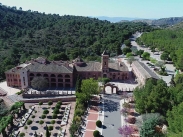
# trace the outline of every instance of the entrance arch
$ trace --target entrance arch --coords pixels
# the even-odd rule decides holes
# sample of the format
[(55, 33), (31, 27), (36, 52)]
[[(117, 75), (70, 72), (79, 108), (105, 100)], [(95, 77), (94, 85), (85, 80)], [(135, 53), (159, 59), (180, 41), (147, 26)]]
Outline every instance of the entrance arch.
[(108, 83), (106, 84), (105, 84), (103, 89), (104, 95), (106, 92), (106, 87), (109, 87), (107, 86), (111, 87), (111, 93), (113, 94), (115, 90), (117, 94), (118, 90), (118, 87), (113, 84), (109, 83)]

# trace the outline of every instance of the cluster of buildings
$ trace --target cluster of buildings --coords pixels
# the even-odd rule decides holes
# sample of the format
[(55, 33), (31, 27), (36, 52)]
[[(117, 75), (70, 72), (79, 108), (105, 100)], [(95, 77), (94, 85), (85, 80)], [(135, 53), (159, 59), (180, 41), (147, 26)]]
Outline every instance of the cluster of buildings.
[(113, 80), (120, 81), (129, 79), (131, 76), (135, 76), (140, 84), (144, 85), (146, 80), (150, 78), (159, 79), (159, 77), (153, 72), (144, 64), (138, 61), (134, 61), (132, 64), (132, 71), (129, 71), (127, 66), (120, 60), (112, 62), (109, 61), (109, 55), (104, 51), (101, 57), (101, 62), (102, 63), (93, 61), (94, 62), (85, 62), (79, 57), (72, 61), (49, 61), (45, 58), (41, 57), (39, 57), (36, 59), (32, 59), (5, 72), (7, 84), (7, 86), (21, 88), (19, 89), (23, 89), (31, 87), (31, 82), (34, 78), (35, 77), (43, 77), (48, 80), (49, 87), (58, 88), (70, 88), (74, 87), (76, 81), (78, 76), (79, 76), (83, 79), (94, 78), (94, 79), (103, 78), (110, 78), (110, 80)]
[(79, 57), (74, 60), (70, 62), (66, 61), (49, 61), (45, 58), (41, 57), (39, 57), (36, 59), (32, 59), (5, 72), (6, 77), (7, 85), (11, 87), (15, 87), (23, 89), (30, 87), (31, 87), (31, 82), (34, 78), (35, 77), (43, 77), (48, 80), (49, 86), (49, 87), (60, 88), (70, 87), (74, 87), (77, 77), (79, 76), (83, 79), (93, 78), (96, 79), (103, 77), (109, 78), (112, 80), (119, 80), (117, 81), (129, 79), (130, 75), (128, 68), (124, 63), (120, 61), (114, 62), (109, 62), (109, 55), (104, 51), (101, 57), (101, 63), (99, 62), (85, 62)]

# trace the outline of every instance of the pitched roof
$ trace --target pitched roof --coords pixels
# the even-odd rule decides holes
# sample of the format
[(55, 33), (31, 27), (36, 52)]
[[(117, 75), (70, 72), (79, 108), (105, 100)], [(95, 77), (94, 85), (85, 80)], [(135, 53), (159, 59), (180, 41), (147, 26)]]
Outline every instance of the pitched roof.
[(59, 65), (57, 62), (50, 62), (46, 64), (43, 64), (38, 62), (34, 62), (32, 63), (31, 64), (31, 65), (26, 66), (28, 67), (24, 67), (29, 70), (31, 72), (43, 72), (58, 73), (72, 73), (73, 71), (74, 70), (70, 67), (60, 63)]
[(138, 61), (134, 61), (133, 64), (133, 65), (137, 66), (136, 67), (139, 71), (144, 77), (145, 78), (150, 78), (159, 79), (159, 77), (152, 71), (143, 63)]
[(122, 62), (119, 63), (121, 64), (117, 63), (109, 63), (109, 71), (111, 72), (115, 71), (113, 72), (120, 71), (128, 71), (128, 67)]
[(79, 71), (101, 71), (101, 63), (99, 62), (88, 62), (90, 63), (85, 63), (82, 65), (81, 66), (75, 65), (76, 70)]

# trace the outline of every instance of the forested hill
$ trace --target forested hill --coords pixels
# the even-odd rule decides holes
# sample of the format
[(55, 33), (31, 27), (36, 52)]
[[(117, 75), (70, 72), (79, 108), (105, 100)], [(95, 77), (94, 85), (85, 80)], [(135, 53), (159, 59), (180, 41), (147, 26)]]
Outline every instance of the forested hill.
[(144, 33), (141, 37), (137, 39), (137, 41), (140, 45), (144, 44), (149, 47), (153, 50), (156, 48), (157, 48), (165, 53), (169, 57), (166, 59), (172, 59), (176, 67), (177, 68), (183, 70), (183, 23), (181, 23), (174, 26), (170, 27), (166, 29), (160, 30), (156, 30), (152, 32), (148, 33)]
[(132, 22), (142, 22), (146, 23), (150, 25), (159, 26), (168, 26), (175, 25), (183, 21), (183, 17), (169, 17), (171, 18), (167, 18), (153, 19), (155, 20), (149, 19), (144, 19), (136, 20), (132, 20)]
[(67, 15), (63, 16), (60, 16), (56, 14), (49, 14), (39, 13), (36, 11), (22, 11), (22, 8), (10, 7), (0, 5), (0, 71), (0, 79), (4, 78), (4, 71), (22, 62), (31, 58), (35, 58), (39, 56), (44, 56), (50, 58), (48, 59), (64, 60), (76, 58), (79, 55), (84, 58), (90, 60), (97, 60), (105, 48), (111, 55), (120, 54), (121, 50), (120, 49), (121, 43), (128, 39), (134, 31), (151, 31), (152, 28), (144, 23), (121, 23), (117, 24), (111, 23), (107, 21), (101, 21), (97, 19), (93, 18), (76, 16), (71, 16)]

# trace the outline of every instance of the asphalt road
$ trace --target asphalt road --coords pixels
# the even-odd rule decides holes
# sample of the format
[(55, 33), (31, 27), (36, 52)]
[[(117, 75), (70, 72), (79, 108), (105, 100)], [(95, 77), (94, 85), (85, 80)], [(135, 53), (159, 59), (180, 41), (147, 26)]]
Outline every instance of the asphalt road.
[(110, 94), (108, 95), (104, 95), (104, 112), (105, 116), (104, 120), (103, 135), (105, 137), (120, 137), (119, 133), (118, 132), (118, 128), (121, 127), (121, 122), (120, 105), (120, 97), (118, 95), (114, 94)]

